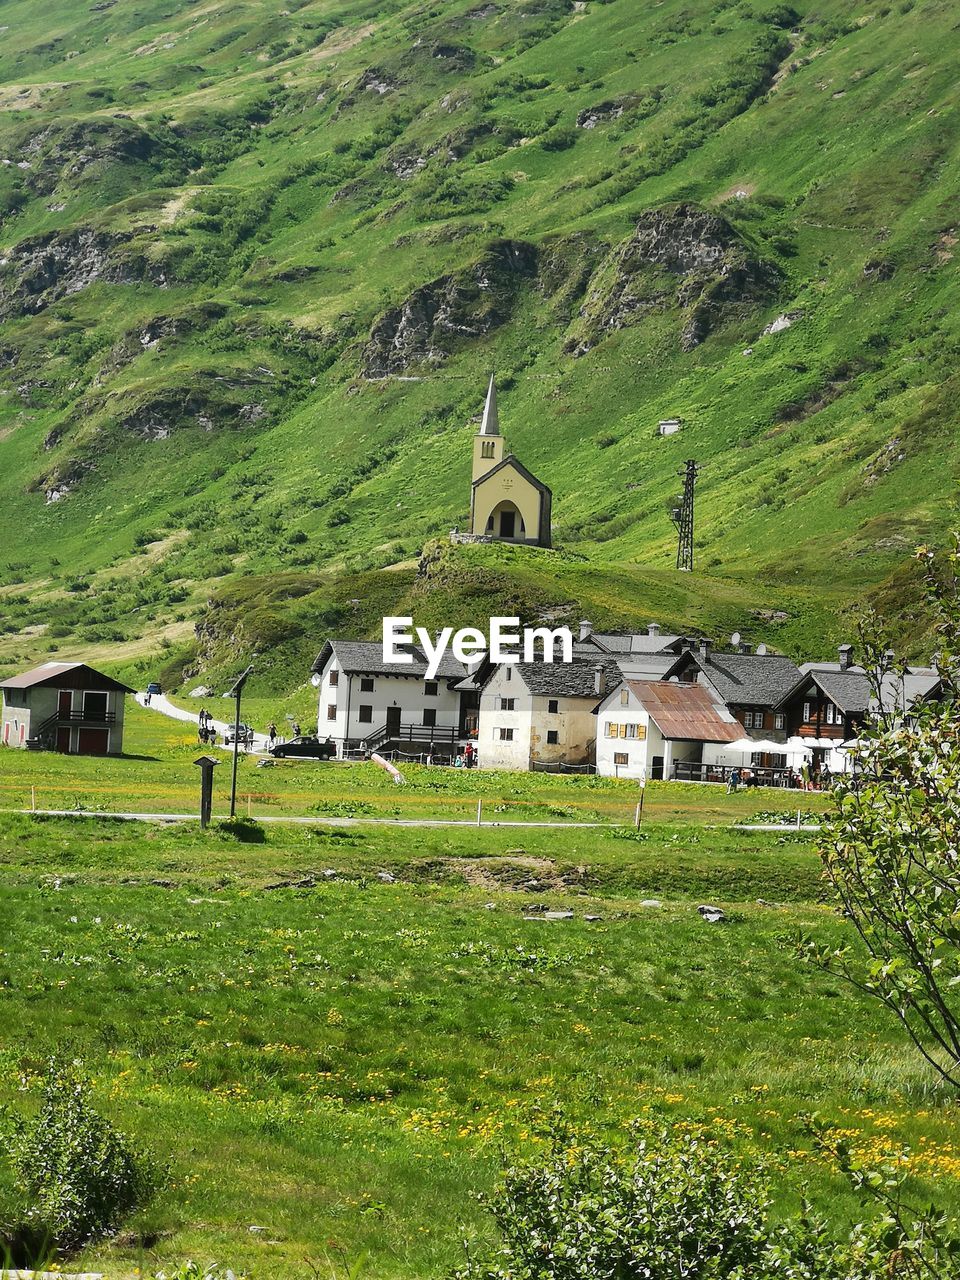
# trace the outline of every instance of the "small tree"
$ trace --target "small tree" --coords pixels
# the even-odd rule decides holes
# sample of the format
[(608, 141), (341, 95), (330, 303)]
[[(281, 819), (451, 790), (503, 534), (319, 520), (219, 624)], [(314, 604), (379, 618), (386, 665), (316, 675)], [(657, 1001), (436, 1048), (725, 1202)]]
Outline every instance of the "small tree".
[(835, 812), (824, 825), (821, 851), (826, 872), (864, 948), (831, 950), (806, 939), (802, 947), (809, 958), (883, 1003), (897, 1017), (927, 1061), (949, 1084), (960, 1089), (960, 698), (957, 684), (960, 631), (957, 578), (960, 555), (956, 547), (942, 562), (924, 547), (921, 552), (940, 650), (935, 660), (941, 683), (936, 696), (911, 706), (909, 676), (882, 644), (873, 627), (860, 628), (878, 710), (871, 724), (861, 728), (853, 776), (838, 780)]

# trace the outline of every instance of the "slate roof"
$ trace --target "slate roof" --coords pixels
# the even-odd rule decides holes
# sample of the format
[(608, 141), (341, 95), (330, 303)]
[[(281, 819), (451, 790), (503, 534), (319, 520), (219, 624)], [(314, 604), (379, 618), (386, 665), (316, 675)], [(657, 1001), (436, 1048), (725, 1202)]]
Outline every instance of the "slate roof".
[(610, 689), (621, 682), (621, 673), (615, 661), (598, 657), (591, 660), (569, 663), (518, 663), (515, 668), (529, 691), (534, 696), (588, 698), (595, 702), (599, 696), (596, 689), (596, 667), (601, 666), (606, 679), (606, 688)]
[[(807, 663), (800, 668), (801, 679), (790, 693), (799, 693), (809, 680), (814, 682), (831, 701), (845, 713), (864, 715), (878, 710), (879, 704), (871, 679), (863, 667), (852, 665), (844, 669), (838, 663)], [(932, 668), (907, 668), (903, 676), (894, 672), (884, 678), (881, 688), (881, 698), (884, 710), (889, 712), (908, 710), (918, 701), (936, 691), (941, 683), (939, 674)]]
[[(412, 663), (384, 663), (381, 641), (327, 640), (312, 667), (315, 672), (323, 671), (330, 659), (331, 655), (335, 656), (340, 669), (349, 674), (380, 675), (424, 677), (428, 667), (428, 659), (422, 648), (415, 643), (407, 648), (413, 659)], [(441, 660), (436, 676), (440, 680), (462, 680), (468, 673), (467, 668), (447, 651)]]
[(645, 633), (627, 634), (593, 633), (594, 638), (607, 650), (619, 656), (634, 654), (654, 654), (675, 652), (677, 644), (685, 638), (672, 634), (652, 634)]
[(43, 686), (47, 686), (96, 691), (117, 691), (127, 693), (134, 692), (130, 687), (80, 662), (50, 662), (0, 682), (0, 688), (17, 689), (26, 689)]
[(698, 650), (691, 650), (679, 657), (667, 674), (667, 678), (692, 660), (727, 705), (762, 707), (776, 706), (795, 689), (802, 676), (801, 669), (788, 657), (773, 654), (719, 653), (710, 652), (704, 657)]
[(729, 743), (739, 740), (744, 730), (723, 708), (716, 705), (706, 687), (697, 683), (683, 684), (660, 681), (639, 681), (627, 680), (627, 684), (666, 739), (708, 742)]

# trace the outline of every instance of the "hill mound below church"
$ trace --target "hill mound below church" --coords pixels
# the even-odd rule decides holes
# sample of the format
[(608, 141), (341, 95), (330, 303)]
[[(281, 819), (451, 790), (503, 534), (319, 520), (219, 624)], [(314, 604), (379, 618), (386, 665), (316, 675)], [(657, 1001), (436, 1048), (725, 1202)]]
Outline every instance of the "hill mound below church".
[[(274, 12), (251, 0), (227, 6), (148, 0), (137, 6), (9, 0), (0, 55), (0, 589), (4, 602), (2, 667), (75, 651), (132, 669), (168, 660), (194, 670), (230, 599), (242, 600), (243, 635), (277, 654), (276, 679), (304, 669), (325, 626), (367, 630), (413, 592), (429, 614), (415, 566), (423, 548), (469, 519), (472, 442), (490, 369), (497, 370), (502, 428), (517, 456), (552, 489), (554, 554), (467, 548), (444, 561), (443, 607), (595, 612), (603, 619), (743, 629), (813, 657), (837, 640), (844, 606), (896, 578), (916, 541), (938, 542), (954, 520), (957, 455), (958, 32), (951, 5), (935, 0), (883, 5), (674, 2), (648, 7), (621, 0), (462, 0), (433, 4), (306, 0)], [(695, 581), (677, 581), (671, 512), (685, 458), (700, 461)], [(669, 438), (656, 429), (668, 417), (683, 423)], [(896, 612), (897, 589), (880, 596)]]

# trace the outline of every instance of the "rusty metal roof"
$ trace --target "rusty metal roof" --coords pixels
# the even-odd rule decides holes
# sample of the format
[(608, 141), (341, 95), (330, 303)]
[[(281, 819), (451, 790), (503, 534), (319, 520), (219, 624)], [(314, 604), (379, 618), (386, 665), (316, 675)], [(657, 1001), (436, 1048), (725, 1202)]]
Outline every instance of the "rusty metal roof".
[(743, 736), (743, 728), (723, 707), (716, 704), (705, 687), (697, 683), (683, 684), (665, 681), (640, 681), (628, 680), (627, 685), (643, 706), (665, 739), (727, 743), (736, 741)]

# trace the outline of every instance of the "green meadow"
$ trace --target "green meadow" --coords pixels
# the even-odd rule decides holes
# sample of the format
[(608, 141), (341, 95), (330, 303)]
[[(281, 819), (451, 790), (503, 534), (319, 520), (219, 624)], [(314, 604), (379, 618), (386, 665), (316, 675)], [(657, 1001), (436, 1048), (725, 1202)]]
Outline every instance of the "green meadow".
[[(960, 1171), (956, 1111), (887, 1017), (849, 989), (807, 970), (792, 953), (791, 937), (800, 930), (837, 942), (846, 930), (822, 895), (817, 856), (803, 837), (728, 840), (701, 826), (652, 823), (643, 840), (552, 832), (549, 842), (446, 829), (269, 828), (263, 843), (247, 844), (219, 828), (137, 826), (100, 819), (19, 817), (0, 822), (2, 1101), (20, 1112), (32, 1107), (42, 1061), (54, 1050), (81, 1057), (94, 1078), (97, 1104), (167, 1169), (160, 1197), (117, 1236), (71, 1261), (119, 1280), (191, 1257), (218, 1260), (255, 1277), (303, 1277), (356, 1265), (375, 1277), (441, 1276), (462, 1258), (462, 1241), (489, 1241), (490, 1227), (472, 1195), (490, 1187), (503, 1160), (534, 1154), (551, 1108), (620, 1142), (627, 1122), (693, 1126), (773, 1165), (781, 1209), (790, 1208), (804, 1188), (833, 1217), (856, 1212), (840, 1177), (813, 1154), (802, 1118), (813, 1111), (850, 1134), (856, 1151), (869, 1158), (902, 1153), (916, 1190), (955, 1203)], [(705, 925), (695, 909), (703, 899), (725, 907), (727, 923)], [(536, 907), (572, 910), (571, 919), (544, 920)]]
[[(863, 1159), (901, 1158), (914, 1193), (960, 1203), (960, 1141), (955, 1106), (890, 1019), (855, 991), (804, 966), (792, 949), (799, 932), (839, 943), (850, 932), (830, 902), (811, 834), (741, 831), (734, 823), (785, 807), (775, 791), (727, 796), (721, 788), (649, 787), (641, 831), (633, 829), (634, 788), (605, 780), (419, 770), (399, 789), (372, 766), (292, 765), (284, 774), (243, 761), (241, 778), (266, 778), (279, 803), (257, 809), (310, 820), (243, 826), (127, 822), (96, 815), (99, 808), (185, 805), (196, 792), (195, 748), (173, 720), (132, 709), (126, 757), (105, 762), (10, 751), (0, 754), (6, 808), (32, 784), (45, 796), (72, 783), (86, 815), (0, 814), (0, 1100), (8, 1117), (36, 1106), (41, 1070), (51, 1052), (80, 1058), (93, 1078), (95, 1103), (163, 1168), (160, 1194), (112, 1239), (91, 1245), (68, 1264), (126, 1280), (192, 1259), (226, 1264), (256, 1280), (297, 1280), (354, 1270), (381, 1280), (444, 1275), (492, 1235), (478, 1195), (491, 1187), (503, 1162), (536, 1155), (553, 1108), (615, 1143), (628, 1142), (627, 1124), (691, 1128), (770, 1165), (782, 1213), (805, 1194), (837, 1221), (858, 1213), (844, 1180), (814, 1149), (805, 1121), (812, 1113), (845, 1132)], [(450, 816), (480, 797), (502, 818), (553, 821), (556, 827), (335, 825), (337, 814)], [(726, 922), (707, 925), (697, 912), (703, 902), (723, 907)], [(0, 1158), (0, 1220), (8, 1172)]]

